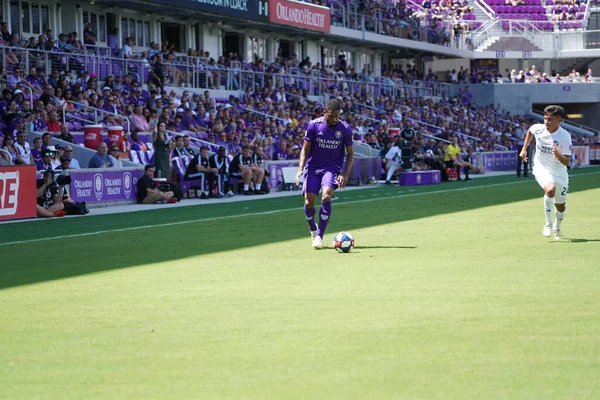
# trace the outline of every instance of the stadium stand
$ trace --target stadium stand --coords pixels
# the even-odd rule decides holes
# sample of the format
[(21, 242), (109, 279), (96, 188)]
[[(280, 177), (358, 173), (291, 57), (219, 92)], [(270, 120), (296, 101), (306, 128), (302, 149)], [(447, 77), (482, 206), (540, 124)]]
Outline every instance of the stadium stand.
[[(248, 145), (265, 161), (298, 159), (305, 129), (311, 118), (321, 115), (326, 99), (339, 99), (343, 105), (343, 119), (353, 127), (356, 143), (372, 148), (375, 154), (404, 129), (414, 129), (416, 134), (405, 144), (417, 155), (425, 155), (432, 145), (441, 148), (454, 136), (458, 136), (460, 148), (477, 151), (515, 150), (523, 129), (535, 120), (523, 116), (510, 114), (495, 106), (473, 104), (469, 87), (463, 87), (457, 92), (449, 89), (451, 84), (520, 83), (583, 83), (596, 81), (591, 69), (584, 73), (575, 70), (562, 75), (552, 71), (540, 71), (533, 66), (518, 71), (462, 67), (442, 73), (426, 72), (415, 64), (365, 65), (359, 70), (341, 53), (334, 59), (323, 57), (317, 61), (278, 49), (269, 62), (255, 54), (250, 61), (234, 51), (215, 56), (202, 49), (188, 48), (185, 55), (177, 51), (167, 42), (153, 42), (144, 50), (135, 37), (122, 35), (122, 45), (112, 33), (106, 47), (93, 45), (91, 28), (87, 27), (82, 43), (77, 32), (60, 33), (56, 39), (51, 34), (23, 37), (17, 33), (9, 34), (7, 23), (0, 23), (0, 55), (4, 63), (0, 129), (3, 146), (0, 157), (3, 163), (25, 163), (24, 150), (14, 144), (19, 132), (28, 132), (34, 162), (51, 144), (34, 141), (34, 134), (49, 132), (62, 145), (53, 149), (52, 169), (71, 168), (72, 154), (65, 154), (63, 142), (86, 145), (82, 133), (89, 124), (124, 131), (123, 141), (109, 143), (120, 146), (126, 165), (155, 164), (156, 151), (152, 133), (162, 121), (167, 125), (169, 153), (174, 150), (173, 138), (185, 135), (187, 154), (169, 155), (172, 168), (167, 177), (181, 183), (185, 192), (195, 188), (196, 182), (185, 182), (183, 178), (191, 157), (204, 145), (213, 153), (224, 146), (230, 159)], [(465, 0), (449, 2), (368, 0), (360, 3), (332, 0), (325, 4), (330, 7), (333, 25), (444, 46), (453, 46), (485, 22), (476, 20), (475, 5)], [(564, 27), (579, 28), (587, 7), (584, 3), (554, 4), (550, 1), (529, 0), (504, 3), (498, 0), (488, 0), (489, 7), (503, 20), (531, 20), (540, 30)], [(593, 144), (595, 139), (576, 135), (577, 144)]]

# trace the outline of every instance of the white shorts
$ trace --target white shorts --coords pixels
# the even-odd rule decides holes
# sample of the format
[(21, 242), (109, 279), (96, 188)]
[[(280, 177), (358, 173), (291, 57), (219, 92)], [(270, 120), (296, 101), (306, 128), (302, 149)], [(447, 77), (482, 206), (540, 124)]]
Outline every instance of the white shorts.
[(538, 183), (543, 190), (548, 183), (552, 182), (556, 185), (555, 203), (562, 204), (566, 202), (568, 196), (569, 188), (569, 179), (567, 173), (563, 176), (558, 176), (553, 174), (548, 170), (544, 168), (537, 168), (533, 167), (533, 173)]

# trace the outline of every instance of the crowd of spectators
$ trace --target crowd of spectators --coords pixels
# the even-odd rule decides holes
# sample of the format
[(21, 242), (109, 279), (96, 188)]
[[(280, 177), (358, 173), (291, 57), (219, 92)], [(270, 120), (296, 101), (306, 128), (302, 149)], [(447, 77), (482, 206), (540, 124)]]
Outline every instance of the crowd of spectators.
[[(597, 78), (594, 75), (591, 68), (588, 68), (586, 73), (581, 73), (575, 70), (562, 74), (553, 71), (549, 73), (539, 71), (534, 64), (533, 66), (518, 71), (515, 69), (509, 70), (507, 67), (503, 75), (498, 69), (486, 69), (482, 68), (466, 69), (460, 66), (459, 70), (447, 70), (445, 76), (445, 82), (455, 84), (485, 84), (518, 83), (570, 83), (597, 82)], [(436, 80), (437, 78), (430, 70), (425, 80)]]

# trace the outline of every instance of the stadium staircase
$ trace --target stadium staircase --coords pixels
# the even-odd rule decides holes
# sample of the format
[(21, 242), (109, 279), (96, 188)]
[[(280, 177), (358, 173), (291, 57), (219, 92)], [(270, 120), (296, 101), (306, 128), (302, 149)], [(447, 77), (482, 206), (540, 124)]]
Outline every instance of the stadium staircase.
[(487, 37), (476, 47), (475, 51), (483, 51), (499, 40), (502, 34), (502, 29), (500, 24), (493, 24), (495, 17), (495, 13), (484, 0), (476, 0), (474, 3), (474, 13), (477, 21), (483, 24), (476, 32), (486, 31), (483, 34)]

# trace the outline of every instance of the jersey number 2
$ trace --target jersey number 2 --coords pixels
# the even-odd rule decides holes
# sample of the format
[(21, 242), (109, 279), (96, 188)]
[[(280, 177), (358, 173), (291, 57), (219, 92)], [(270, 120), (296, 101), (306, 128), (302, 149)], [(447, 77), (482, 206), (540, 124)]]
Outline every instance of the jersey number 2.
[(568, 192), (569, 194), (568, 187), (563, 187), (561, 194), (563, 196), (567, 194)]

